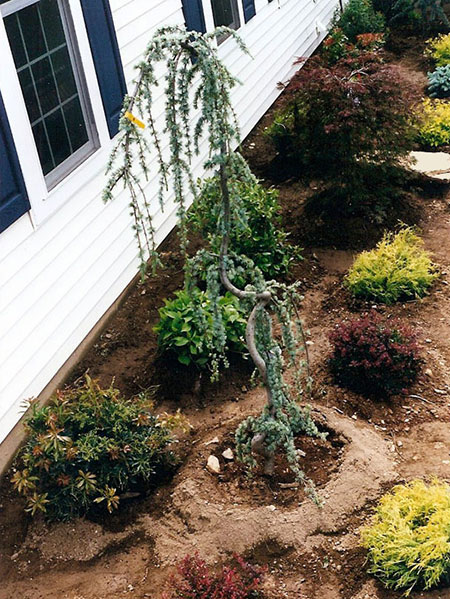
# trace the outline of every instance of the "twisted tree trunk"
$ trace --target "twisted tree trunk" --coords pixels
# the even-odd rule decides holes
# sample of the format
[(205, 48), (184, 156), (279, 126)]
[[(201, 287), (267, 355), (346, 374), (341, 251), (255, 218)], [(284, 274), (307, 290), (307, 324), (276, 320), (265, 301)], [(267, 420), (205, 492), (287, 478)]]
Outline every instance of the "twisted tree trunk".
[[(224, 144), (221, 149), (222, 161), (220, 167), (220, 184), (223, 207), (224, 227), (225, 231), (222, 238), (219, 257), (219, 270), (221, 282), (227, 290), (240, 299), (251, 298), (254, 294), (238, 288), (230, 281), (227, 271), (227, 260), (230, 237), (230, 203), (228, 183), (228, 176), (226, 170), (226, 162), (227, 150)], [(260, 374), (266, 390), (267, 404), (272, 415), (274, 411), (272, 395), (267, 378), (267, 369), (266, 362), (257, 349), (255, 339), (255, 326), (258, 310), (263, 310), (272, 302), (272, 295), (270, 291), (264, 291), (256, 294), (256, 303), (251, 312), (246, 325), (246, 345), (252, 359)], [(275, 453), (268, 450), (265, 445), (266, 433), (258, 433), (253, 438), (251, 443), (252, 451), (264, 458), (264, 474), (273, 475)]]

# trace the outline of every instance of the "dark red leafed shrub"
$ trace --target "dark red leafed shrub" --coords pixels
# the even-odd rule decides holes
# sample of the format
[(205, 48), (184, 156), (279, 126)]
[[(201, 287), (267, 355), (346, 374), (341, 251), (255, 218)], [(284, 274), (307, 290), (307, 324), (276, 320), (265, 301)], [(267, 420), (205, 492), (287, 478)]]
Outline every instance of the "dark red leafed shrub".
[[(311, 59), (294, 75), (284, 93), (278, 110), (266, 133), (273, 143), (285, 168), (294, 176), (316, 174), (328, 181), (326, 196), (329, 203), (339, 210), (354, 212), (366, 207), (371, 208), (392, 201), (393, 169), (398, 171), (403, 159), (412, 149), (415, 131), (411, 116), (416, 94), (410, 84), (404, 80), (398, 67), (384, 63), (380, 54), (373, 52), (362, 52), (355, 56), (347, 56), (330, 66), (327, 55), (333, 50), (338, 58), (340, 51), (347, 52), (345, 43), (334, 38), (323, 59), (319, 57)], [(372, 48), (378, 39), (372, 36), (361, 41)]]
[(177, 567), (177, 574), (172, 576), (169, 580), (169, 590), (164, 594), (162, 599), (255, 599), (262, 596), (258, 590), (262, 582), (265, 569), (248, 563), (238, 556), (234, 556), (240, 566), (236, 568), (223, 566), (220, 572), (212, 573), (204, 561), (197, 554), (193, 556), (187, 555)]
[(411, 328), (403, 324), (398, 319), (385, 320), (378, 314), (373, 312), (362, 318), (339, 324), (329, 337), (333, 347), (333, 351), (330, 361), (331, 369), (337, 381), (345, 386), (360, 392), (367, 392), (373, 395), (394, 395), (409, 387), (416, 379), (424, 360), (419, 356), (419, 347), (414, 333)]

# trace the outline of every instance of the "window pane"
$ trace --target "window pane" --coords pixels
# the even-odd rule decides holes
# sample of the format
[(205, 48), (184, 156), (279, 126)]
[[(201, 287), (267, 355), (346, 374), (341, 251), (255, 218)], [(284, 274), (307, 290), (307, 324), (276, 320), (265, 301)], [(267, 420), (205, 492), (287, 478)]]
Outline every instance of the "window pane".
[(55, 81), (52, 70), (50, 61), (48, 57), (46, 57), (33, 64), (31, 68), (32, 73), (41, 107), (42, 113), (46, 113), (58, 106), (59, 102)]
[(232, 25), (234, 20), (232, 8), (231, 4), (231, 0), (212, 0), (212, 8), (213, 12), (214, 22), (216, 26), (228, 26)]
[(56, 0), (41, 0), (38, 4), (47, 44), (49, 50), (53, 49), (61, 45), (66, 43), (62, 21), (57, 2)]
[(66, 104), (63, 109), (68, 132), (71, 140), (73, 152), (78, 149), (88, 141), (88, 137), (86, 129), (84, 125), (82, 112), (80, 102), (78, 97), (76, 97)]
[(48, 174), (54, 167), (54, 163), (52, 159), (51, 152), (47, 139), (44, 125), (42, 121), (41, 121), (36, 124), (32, 128), (34, 137), (39, 155), (44, 175)]
[(42, 56), (46, 51), (45, 41), (39, 18), (38, 9), (38, 4), (34, 4), (16, 13), (18, 18), (26, 48), (29, 63), (30, 62)]
[(67, 47), (63, 47), (51, 54), (51, 59), (52, 65), (58, 87), (61, 103), (77, 94), (77, 90), (75, 80), (71, 66), (70, 59), (68, 52)]
[(30, 70), (27, 66), (26, 68), (19, 72), (19, 78), (27, 109), (28, 113), (31, 123), (37, 120), (41, 115), (40, 109), (33, 82)]
[(58, 109), (47, 117), (44, 120), (49, 140), (55, 163), (55, 164), (59, 164), (68, 157), (72, 153), (71, 150), (69, 141), (65, 127), (62, 110)]
[(10, 43), (16, 67), (19, 68), (27, 62), (27, 58), (22, 40), (21, 34), (17, 18), (17, 15), (13, 15), (5, 19), (5, 23), (7, 26), (7, 30), (9, 42)]

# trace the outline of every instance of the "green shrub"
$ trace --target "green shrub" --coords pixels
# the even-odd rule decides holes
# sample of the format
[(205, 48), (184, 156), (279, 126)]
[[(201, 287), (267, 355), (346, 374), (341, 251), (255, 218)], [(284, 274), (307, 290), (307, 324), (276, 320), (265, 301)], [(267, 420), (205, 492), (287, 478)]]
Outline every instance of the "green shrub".
[(406, 389), (415, 381), (423, 363), (419, 353), (419, 349), (414, 332), (400, 321), (394, 319), (386, 320), (374, 311), (362, 318), (340, 323), (332, 332), (329, 337), (333, 347), (330, 363), (331, 370), (339, 383), (356, 391), (380, 396), (397, 394)]
[(399, 300), (419, 298), (425, 295), (438, 274), (430, 259), (429, 254), (423, 248), (423, 242), (412, 228), (405, 227), (396, 234), (386, 233), (375, 249), (363, 252), (357, 257), (346, 278), (346, 284), (355, 297), (363, 298), (391, 304)]
[(444, 27), (448, 28), (449, 24), (448, 20), (443, 9), (441, 0), (373, 0), (374, 8), (382, 12), (386, 18), (387, 24), (391, 27), (406, 27), (410, 30), (424, 32), (434, 30), (438, 30)]
[(322, 43), (321, 54), (328, 65), (333, 65), (344, 57), (348, 56), (349, 52), (351, 52), (354, 47), (349, 40), (340, 27), (336, 27), (330, 31), (330, 33)]
[(450, 103), (444, 100), (426, 98), (418, 111), (419, 124), (417, 134), (417, 139), (424, 147), (437, 147), (450, 144)]
[(334, 18), (334, 23), (339, 27), (350, 42), (356, 42), (357, 35), (368, 33), (379, 33), (385, 31), (385, 20), (383, 15), (379, 12), (375, 12), (373, 7), (372, 0), (349, 0), (341, 14), (338, 8)]
[(435, 63), (437, 67), (444, 66), (450, 64), (450, 34), (438, 36), (427, 41), (425, 52), (425, 56), (432, 59)]
[[(211, 366), (214, 359), (213, 338), (213, 306), (207, 294), (196, 287), (189, 291), (184, 289), (175, 293), (175, 297), (170, 300), (166, 299), (164, 306), (159, 309), (160, 320), (154, 329), (158, 334), (158, 342), (160, 349), (169, 350), (176, 354), (179, 362), (185, 365), (195, 364), (199, 367)], [(224, 328), (226, 348), (231, 351), (243, 352), (245, 348), (243, 339), (245, 334), (246, 319), (239, 306), (239, 300), (228, 292), (219, 299), (219, 307)]]
[(441, 0), (393, 0), (389, 23), (391, 25), (406, 25), (416, 30), (420, 29), (423, 32), (433, 30), (438, 30), (443, 26), (447, 29), (450, 24), (444, 11)]
[(385, 43), (385, 37), (383, 33), (368, 33), (358, 34), (354, 44), (350, 42), (340, 27), (334, 27), (323, 42), (321, 51), (321, 55), (326, 63), (331, 67), (341, 59), (349, 57), (357, 58), (360, 52), (376, 52), (382, 49)]
[(84, 514), (97, 504), (103, 505), (110, 512), (117, 508), (121, 493), (131, 488), (149, 485), (158, 473), (175, 462), (174, 454), (166, 448), (173, 439), (169, 426), (151, 414), (152, 402), (143, 394), (131, 400), (125, 400), (115, 388), (102, 389), (87, 376), (86, 381), (82, 386), (57, 391), (48, 405), (43, 407), (33, 404), (25, 425), (28, 438), (24, 448), (19, 452), (16, 471), (12, 479), (15, 488), (27, 498), (27, 510), (33, 515), (40, 511), (45, 513), (49, 519), (67, 519)]
[(428, 91), (429, 95), (433, 98), (446, 98), (450, 96), (450, 64), (443, 66), (439, 67), (433, 72), (428, 74)]
[[(301, 250), (287, 243), (288, 234), (281, 228), (281, 209), (278, 199), (278, 191), (273, 188), (266, 189), (255, 179), (253, 184), (240, 181), (230, 181), (230, 194), (234, 195), (237, 201), (231, 203), (240, 207), (239, 211), (232, 214), (232, 223), (230, 244), (235, 254), (247, 256), (258, 266), (266, 277), (272, 278), (286, 274), (293, 259), (299, 259)], [(217, 222), (220, 217), (221, 201), (218, 177), (208, 179), (203, 182), (199, 197), (192, 207), (189, 218), (193, 228), (201, 233), (203, 237), (209, 241), (212, 252), (219, 252), (220, 239), (215, 237), (217, 230)]]
[(450, 578), (450, 486), (446, 483), (435, 480), (429, 485), (418, 479), (405, 485), (398, 485), (389, 493), (383, 496), (376, 509), (372, 524), (362, 531), (362, 541), (369, 553), (369, 572), (375, 575), (388, 588), (405, 590), (406, 596), (414, 589), (429, 589), (441, 583), (448, 583)]

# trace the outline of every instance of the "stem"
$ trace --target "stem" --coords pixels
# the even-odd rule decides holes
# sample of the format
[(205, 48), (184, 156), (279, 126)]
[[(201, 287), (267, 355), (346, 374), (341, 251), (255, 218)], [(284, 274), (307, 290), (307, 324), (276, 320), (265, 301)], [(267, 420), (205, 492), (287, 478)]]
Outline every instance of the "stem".
[[(226, 170), (226, 163), (227, 147), (224, 142), (221, 147), (220, 182), (222, 199), (224, 223), (224, 232), (221, 243), (219, 259), (219, 270), (221, 282), (227, 290), (240, 299), (251, 298), (255, 294), (237, 288), (229, 279), (227, 271), (227, 259), (230, 236), (230, 201), (228, 185), (228, 176)], [(267, 290), (256, 294), (257, 302), (253, 308), (247, 322), (246, 331), (246, 342), (249, 353), (259, 372), (265, 386), (268, 406), (272, 415), (274, 411), (272, 394), (268, 383), (266, 362), (257, 349), (255, 339), (255, 324), (258, 311), (266, 308), (272, 302), (272, 293)], [(266, 433), (258, 433), (253, 438), (251, 443), (252, 451), (264, 457), (264, 473), (272, 476), (274, 467), (274, 453), (267, 450), (265, 446)]]

